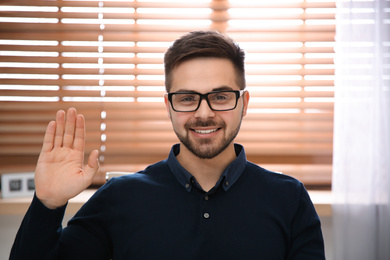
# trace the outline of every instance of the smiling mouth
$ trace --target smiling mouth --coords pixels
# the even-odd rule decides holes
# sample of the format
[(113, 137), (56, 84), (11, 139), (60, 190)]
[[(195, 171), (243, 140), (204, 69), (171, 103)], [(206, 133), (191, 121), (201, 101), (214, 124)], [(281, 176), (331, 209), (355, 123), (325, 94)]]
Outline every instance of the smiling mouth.
[(209, 134), (215, 132), (219, 130), (219, 128), (217, 129), (202, 130), (198, 130), (192, 129), (194, 132), (202, 134)]

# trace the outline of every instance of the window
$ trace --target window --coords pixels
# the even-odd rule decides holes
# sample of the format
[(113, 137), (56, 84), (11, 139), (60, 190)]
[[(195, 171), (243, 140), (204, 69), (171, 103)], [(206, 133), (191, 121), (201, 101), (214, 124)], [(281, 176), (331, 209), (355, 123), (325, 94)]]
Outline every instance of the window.
[(33, 171), (36, 163), (47, 123), (55, 117), (55, 110), (74, 106), (86, 116), (87, 132), (86, 154), (95, 149), (100, 149), (102, 171), (95, 180), (95, 184), (104, 183), (104, 171), (135, 171), (143, 169), (147, 165), (166, 158), (172, 144), (178, 141), (171, 127), (163, 102), (164, 86), (163, 55), (168, 46), (181, 35), (192, 30), (217, 30), (225, 33), (237, 41), (246, 51), (247, 88), (251, 93), (250, 107), (237, 140), (246, 147), (248, 159), (271, 170), (282, 171), (299, 179), (309, 186), (329, 186), (331, 181), (333, 114), (333, 62), (335, 1), (303, 0), (248, 1), (243, 0), (159, 1), (138, 0), (130, 1), (50, 1), (46, 0), (28, 1), (19, 1), (0, 3), (0, 173), (7, 172)]

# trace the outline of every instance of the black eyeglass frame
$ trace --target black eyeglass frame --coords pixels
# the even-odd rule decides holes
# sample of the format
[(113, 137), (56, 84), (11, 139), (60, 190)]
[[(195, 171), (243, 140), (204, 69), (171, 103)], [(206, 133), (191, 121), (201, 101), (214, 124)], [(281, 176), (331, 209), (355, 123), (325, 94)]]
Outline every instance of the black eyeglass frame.
[[(228, 111), (233, 110), (237, 107), (238, 99), (242, 96), (245, 91), (246, 90), (222, 90), (218, 91), (214, 91), (203, 94), (196, 92), (192, 91), (184, 92), (175, 92), (167, 93), (168, 97), (168, 101), (170, 102), (172, 109), (176, 112), (193, 112), (198, 110), (203, 99), (205, 99), (209, 107), (212, 111)], [(221, 110), (217, 109), (213, 109), (209, 101), (208, 96), (208, 95), (217, 93), (221, 93), (224, 92), (228, 92), (235, 93), (236, 97), (235, 104), (234, 108)], [(199, 100), (198, 105), (195, 109), (187, 111), (177, 110), (173, 107), (172, 96), (175, 94), (196, 94), (200, 96)]]

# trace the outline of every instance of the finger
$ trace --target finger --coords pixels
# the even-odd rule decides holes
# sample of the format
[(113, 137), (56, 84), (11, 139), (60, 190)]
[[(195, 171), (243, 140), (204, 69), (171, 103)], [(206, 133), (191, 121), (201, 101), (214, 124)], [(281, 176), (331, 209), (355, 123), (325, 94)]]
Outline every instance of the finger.
[(97, 150), (93, 150), (95, 151), (92, 151), (89, 157), (88, 162), (86, 166), (84, 171), (87, 176), (91, 181), (92, 179), (98, 170), (99, 166), (98, 157), (99, 153)]
[(56, 126), (54, 143), (54, 147), (58, 147), (62, 146), (63, 141), (63, 137), (65, 118), (65, 113), (63, 110), (59, 110), (56, 115)]
[(54, 143), (54, 138), (56, 125), (55, 121), (51, 121), (48, 125), (46, 130), (43, 142), (42, 151), (43, 152), (51, 151), (53, 147)]
[(79, 151), (84, 152), (85, 142), (85, 123), (84, 116), (80, 114), (78, 114), (76, 118), (76, 123), (74, 140), (73, 145), (74, 149)]
[(63, 146), (66, 147), (70, 147), (73, 145), (75, 132), (76, 118), (76, 116), (77, 112), (75, 108), (69, 108), (67, 113), (65, 127), (64, 133)]

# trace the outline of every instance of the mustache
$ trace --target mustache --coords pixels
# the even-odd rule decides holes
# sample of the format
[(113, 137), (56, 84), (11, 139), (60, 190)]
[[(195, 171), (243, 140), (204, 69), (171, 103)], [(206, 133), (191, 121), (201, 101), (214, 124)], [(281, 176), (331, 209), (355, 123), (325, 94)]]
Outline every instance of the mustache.
[(222, 122), (218, 124), (214, 121), (209, 119), (210, 120), (198, 120), (186, 123), (185, 126), (187, 128), (202, 127), (206, 127), (215, 126), (224, 127), (226, 123)]

